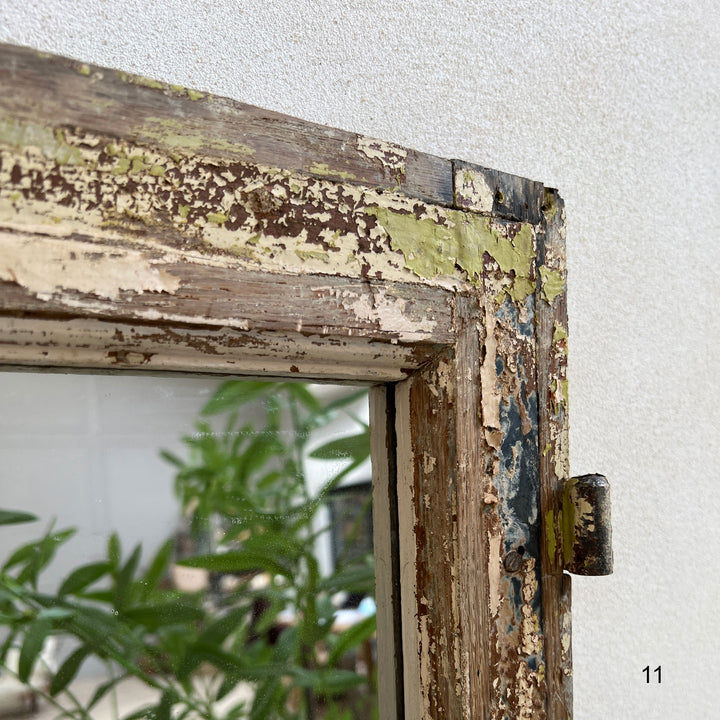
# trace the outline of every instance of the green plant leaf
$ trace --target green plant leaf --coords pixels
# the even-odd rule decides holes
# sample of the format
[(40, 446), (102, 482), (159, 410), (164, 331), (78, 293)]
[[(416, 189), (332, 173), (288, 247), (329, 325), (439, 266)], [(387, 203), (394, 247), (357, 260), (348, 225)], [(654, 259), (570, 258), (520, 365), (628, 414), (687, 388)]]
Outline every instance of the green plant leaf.
[(372, 615), (353, 625), (344, 631), (337, 635), (327, 661), (327, 666), (334, 666), (344, 654), (372, 636), (376, 629), (376, 616)]
[(5, 563), (4, 570), (17, 565), (24, 565), (16, 579), (21, 585), (27, 583), (36, 588), (39, 573), (48, 565), (53, 558), (58, 547), (74, 535), (76, 530), (71, 528), (53, 533), (53, 523), (41, 539), (18, 548)]
[(112, 590), (98, 590), (96, 591), (84, 592), (79, 594), (78, 596), (86, 600), (90, 600), (102, 603), (112, 604), (114, 600), (114, 594)]
[(75, 569), (70, 574), (62, 583), (58, 591), (58, 595), (63, 596), (69, 594), (76, 594), (98, 580), (110, 571), (110, 565), (106, 562), (87, 564)]
[(53, 621), (56, 620), (64, 620), (74, 616), (76, 610), (66, 607), (56, 606), (42, 609), (36, 617), (46, 619)]
[(232, 380), (223, 383), (200, 413), (205, 416), (212, 415), (236, 408), (241, 405), (251, 402), (272, 389), (276, 387), (276, 383), (269, 382), (236, 381)]
[(374, 587), (374, 567), (372, 564), (354, 565), (349, 567), (340, 569), (328, 577), (322, 579), (319, 584), (319, 589), (327, 591), (331, 594), (343, 590), (350, 592), (366, 592), (370, 590)]
[(279, 387), (297, 400), (300, 404), (304, 406), (306, 410), (313, 414), (319, 414), (324, 410), (319, 401), (312, 393), (305, 384), (288, 382), (280, 384)]
[(330, 695), (337, 694), (366, 683), (367, 678), (352, 671), (332, 668), (311, 670), (306, 668), (297, 667), (292, 669), (292, 674), (296, 684), (301, 687), (309, 687), (319, 693)]
[(368, 395), (368, 391), (365, 387), (342, 397), (337, 398), (326, 405), (323, 409), (326, 412), (333, 412), (354, 403), (361, 398)]
[(122, 568), (118, 571), (114, 591), (116, 608), (120, 610), (125, 607), (134, 575), (139, 565), (142, 549), (139, 543), (134, 549), (130, 557)]
[(38, 517), (32, 514), (26, 512), (0, 509), (0, 525), (16, 524), (37, 521)]
[(266, 720), (274, 716), (273, 709), (279, 706), (283, 701), (287, 691), (283, 687), (280, 676), (274, 678), (270, 678), (261, 683), (256, 689), (255, 695), (248, 720)]
[(50, 695), (54, 696), (66, 688), (69, 683), (75, 678), (79, 669), (83, 662), (90, 653), (90, 649), (86, 647), (80, 647), (71, 654), (62, 664), (52, 679), (50, 687)]
[(137, 606), (124, 611), (123, 618), (142, 625), (151, 630), (156, 630), (162, 626), (191, 623), (204, 618), (204, 612), (200, 608), (182, 601), (176, 601), (157, 605)]
[(125, 674), (118, 677), (112, 677), (104, 683), (97, 687), (87, 708), (88, 711), (92, 709), (105, 695), (124, 679), (129, 676)]
[(124, 716), (123, 720), (154, 720), (157, 706), (155, 705), (147, 705), (134, 712), (129, 715)]
[(158, 585), (164, 576), (172, 558), (174, 547), (174, 543), (171, 538), (159, 548), (143, 578), (145, 589), (145, 596), (151, 593)]
[(370, 438), (369, 431), (365, 431), (355, 435), (334, 439), (309, 453), (309, 457), (316, 459), (328, 460), (351, 459), (358, 462), (369, 456), (370, 450)]
[(248, 611), (246, 607), (239, 607), (231, 610), (221, 617), (215, 620), (203, 631), (198, 640), (198, 644), (221, 646), (225, 640), (233, 631), (247, 620), (248, 616)]
[(170, 720), (172, 707), (176, 699), (176, 696), (174, 692), (170, 690), (165, 690), (157, 707), (154, 714), (154, 720)]
[(43, 648), (44, 642), (51, 630), (52, 626), (52, 621), (48, 618), (37, 618), (31, 623), (26, 631), (18, 662), (18, 676), (21, 682), (26, 683), (34, 665)]
[(232, 551), (226, 553), (197, 556), (185, 559), (177, 564), (183, 566), (201, 568), (221, 572), (267, 571), (275, 575), (281, 575), (287, 577), (292, 577), (293, 573), (292, 569), (282, 566), (270, 553), (239, 551)]
[(120, 564), (122, 552), (120, 540), (117, 533), (113, 532), (109, 537), (107, 550), (108, 560), (112, 573), (115, 575)]

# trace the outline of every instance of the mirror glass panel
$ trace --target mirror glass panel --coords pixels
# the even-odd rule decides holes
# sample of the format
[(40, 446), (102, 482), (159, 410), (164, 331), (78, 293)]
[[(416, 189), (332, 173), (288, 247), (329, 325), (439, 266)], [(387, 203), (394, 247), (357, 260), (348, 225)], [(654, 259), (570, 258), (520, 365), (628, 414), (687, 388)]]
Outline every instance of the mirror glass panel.
[(148, 718), (347, 720), (377, 716), (375, 609), (367, 388), (201, 378), (0, 372), (0, 717), (125, 719)]

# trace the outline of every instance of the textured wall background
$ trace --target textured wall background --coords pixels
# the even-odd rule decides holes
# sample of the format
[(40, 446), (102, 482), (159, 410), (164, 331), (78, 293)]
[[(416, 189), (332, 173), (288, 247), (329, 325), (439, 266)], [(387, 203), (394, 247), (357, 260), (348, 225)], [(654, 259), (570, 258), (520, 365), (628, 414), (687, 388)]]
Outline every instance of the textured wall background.
[[(347, 7), (330, 0), (123, 1), (3, 0), (0, 10), (0, 39), (189, 86), (450, 157), (457, 157), (537, 179), (560, 188), (567, 202), (570, 281), (572, 471), (606, 473), (614, 484), (616, 575), (574, 583), (576, 718), (707, 718), (716, 713), (720, 500), (716, 459), (720, 421), (718, 398), (720, 222), (720, 10), (716, 0), (659, 3), (649, 0), (462, 2), (455, 0), (356, 1)], [(643, 666), (663, 665), (663, 685), (645, 685)]]

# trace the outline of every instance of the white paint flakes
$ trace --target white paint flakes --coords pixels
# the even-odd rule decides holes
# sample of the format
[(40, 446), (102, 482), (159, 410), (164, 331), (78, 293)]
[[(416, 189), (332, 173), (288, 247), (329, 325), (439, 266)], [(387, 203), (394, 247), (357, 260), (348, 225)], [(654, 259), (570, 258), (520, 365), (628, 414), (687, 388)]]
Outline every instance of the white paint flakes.
[(167, 293), (174, 294), (180, 286), (180, 280), (153, 266), (153, 262), (141, 251), (105, 247), (81, 241), (43, 237), (22, 238), (0, 231), (0, 279), (16, 283), (41, 299), (48, 299), (58, 292), (76, 291), (108, 299), (117, 299), (122, 291)]

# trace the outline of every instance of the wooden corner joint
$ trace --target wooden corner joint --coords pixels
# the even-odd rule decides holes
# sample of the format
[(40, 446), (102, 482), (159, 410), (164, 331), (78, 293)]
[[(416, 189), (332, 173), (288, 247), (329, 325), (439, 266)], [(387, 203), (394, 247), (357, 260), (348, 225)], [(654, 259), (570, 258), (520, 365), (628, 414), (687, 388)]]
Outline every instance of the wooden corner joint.
[(564, 486), (562, 496), (562, 514), (563, 550), (565, 569), (570, 573), (587, 576), (610, 575), (613, 571), (612, 530), (611, 523), (611, 491), (609, 482), (603, 475), (589, 474), (570, 479)]

